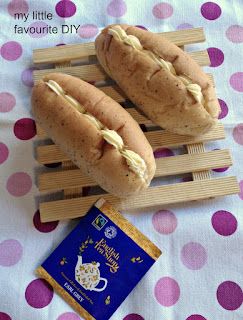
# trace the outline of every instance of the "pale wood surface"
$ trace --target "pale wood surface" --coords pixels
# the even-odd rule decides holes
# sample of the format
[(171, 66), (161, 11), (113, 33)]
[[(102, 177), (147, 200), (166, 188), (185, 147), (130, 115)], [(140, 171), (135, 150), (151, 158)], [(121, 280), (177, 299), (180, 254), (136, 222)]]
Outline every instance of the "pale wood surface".
[[(239, 186), (236, 177), (224, 177), (224, 178), (186, 182), (150, 188), (145, 192), (139, 195), (125, 199), (120, 199), (109, 194), (101, 195), (106, 200), (107, 200), (119, 210), (127, 211), (126, 210), (146, 208), (189, 201), (207, 199), (211, 197), (215, 197), (239, 193)], [(41, 221), (46, 222), (65, 219), (72, 219), (85, 215), (90, 207), (97, 201), (100, 196), (95, 195), (85, 197), (41, 203), (40, 208)]]
[[(76, 60), (87, 56), (91, 56), (95, 55), (95, 50), (93, 41), (90, 43), (83, 43), (70, 45), (60, 46), (49, 48), (37, 49), (33, 51), (33, 61), (35, 64), (52, 63), (56, 63), (66, 61)], [(161, 33), (161, 34), (176, 45), (181, 46), (188, 44), (197, 43), (205, 41), (205, 36), (202, 28), (194, 28), (192, 29), (176, 31)]]
[[(203, 135), (195, 137), (177, 135), (164, 130), (153, 131), (149, 132), (145, 132), (145, 135), (153, 148), (154, 149), (161, 147), (173, 147), (205, 141), (219, 140), (225, 138), (225, 135), (223, 125), (219, 123), (216, 127), (211, 130)], [(45, 145), (37, 147), (37, 161), (42, 164), (46, 164), (60, 162), (70, 160), (68, 156), (63, 153), (57, 145), (51, 144), (53, 145)]]
[[(202, 154), (187, 154), (170, 157), (156, 159), (156, 170), (155, 177), (161, 177), (199, 171), (224, 167), (233, 165), (230, 153), (228, 150), (213, 150), (215, 151), (205, 152)], [(55, 191), (74, 187), (78, 190), (84, 187), (98, 185), (93, 179), (86, 175), (79, 169), (73, 169), (75, 170), (70, 170), (51, 172), (40, 174), (38, 184), (39, 190), (44, 192), (49, 191)]]

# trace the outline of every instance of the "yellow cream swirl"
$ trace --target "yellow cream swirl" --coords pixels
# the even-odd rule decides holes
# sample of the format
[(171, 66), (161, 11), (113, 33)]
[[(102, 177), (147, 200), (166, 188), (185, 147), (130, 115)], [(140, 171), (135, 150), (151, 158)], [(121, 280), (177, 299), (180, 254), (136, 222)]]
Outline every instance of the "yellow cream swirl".
[(58, 95), (62, 95), (67, 102), (68, 102), (87, 118), (97, 129), (101, 131), (102, 136), (105, 141), (110, 144), (117, 149), (126, 160), (126, 162), (131, 171), (138, 175), (142, 180), (146, 179), (146, 171), (147, 169), (145, 161), (141, 157), (141, 156), (134, 152), (130, 150), (125, 149), (124, 143), (122, 138), (115, 130), (111, 130), (107, 128), (97, 119), (92, 115), (85, 110), (78, 101), (69, 95), (65, 94), (64, 90), (60, 86), (59, 84), (52, 80), (48, 80), (50, 81), (44, 83)]
[(114, 37), (115, 39), (123, 42), (128, 45), (132, 46), (133, 48), (141, 51), (148, 56), (162, 68), (165, 69), (170, 72), (181, 80), (186, 87), (186, 89), (190, 92), (197, 102), (204, 104), (204, 99), (201, 88), (198, 84), (192, 83), (192, 82), (188, 77), (180, 75), (177, 75), (172, 63), (163, 59), (158, 55), (150, 51), (143, 48), (138, 38), (132, 35), (127, 35), (124, 29), (123, 29), (118, 25), (116, 26), (112, 26), (114, 27), (108, 29), (108, 33)]

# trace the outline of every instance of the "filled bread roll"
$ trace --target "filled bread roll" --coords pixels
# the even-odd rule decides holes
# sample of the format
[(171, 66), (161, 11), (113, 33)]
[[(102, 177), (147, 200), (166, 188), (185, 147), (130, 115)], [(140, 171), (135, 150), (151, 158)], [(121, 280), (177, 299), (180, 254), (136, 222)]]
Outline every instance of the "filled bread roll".
[(53, 140), (71, 159), (76, 165), (89, 175), (105, 190), (119, 197), (125, 197), (139, 192), (147, 188), (155, 172), (155, 162), (152, 149), (136, 121), (132, 118), (128, 112), (112, 99), (95, 87), (79, 79), (71, 76), (59, 73), (54, 73), (46, 76), (34, 86), (32, 96), (32, 109), (37, 121)]
[(204, 133), (214, 126), (217, 121), (220, 109), (216, 96), (215, 91), (207, 76), (196, 62), (186, 53), (178, 47), (161, 36), (141, 29), (136, 27), (125, 25), (111, 25), (104, 29), (100, 35), (96, 38), (95, 44), (97, 56), (100, 63), (111, 78), (115, 80), (131, 101), (136, 105), (156, 124), (163, 128), (176, 133), (186, 135), (198, 135)]

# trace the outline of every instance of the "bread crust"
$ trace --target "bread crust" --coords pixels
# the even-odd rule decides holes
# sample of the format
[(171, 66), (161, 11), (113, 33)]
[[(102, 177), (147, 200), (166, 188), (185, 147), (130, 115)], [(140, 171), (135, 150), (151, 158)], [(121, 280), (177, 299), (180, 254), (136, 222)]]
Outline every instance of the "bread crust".
[[(34, 86), (32, 94), (32, 109), (37, 121), (49, 135), (53, 140), (71, 159), (78, 167), (82, 169), (88, 174), (105, 190), (119, 197), (125, 197), (139, 192), (147, 187), (154, 175), (155, 171), (155, 162), (152, 149), (136, 121), (132, 118), (128, 112), (112, 99), (93, 86), (77, 78), (64, 74), (58, 73), (54, 73), (46, 76)], [(122, 138), (126, 148), (135, 152), (140, 155), (145, 162), (147, 167), (147, 177), (146, 181), (141, 179), (138, 175), (129, 169), (125, 159), (118, 150), (104, 140), (101, 133), (88, 119), (65, 100), (63, 96), (57, 94), (49, 88), (46, 84), (49, 80), (53, 80), (61, 86), (63, 90), (78, 101), (84, 108), (88, 112), (92, 115), (108, 128), (117, 132)]]
[[(198, 135), (205, 132), (215, 125), (219, 114), (220, 109), (215, 91), (207, 76), (200, 67), (189, 55), (160, 35), (131, 26), (125, 25), (120, 25), (121, 28), (126, 31), (126, 34), (136, 36), (144, 49), (151, 51), (164, 60), (172, 63), (177, 75), (176, 75), (161, 67), (148, 56), (108, 34), (108, 30), (115, 25), (104, 29), (96, 39), (95, 44), (97, 56), (100, 63), (108, 74), (113, 78), (126, 94), (130, 100), (134, 102), (153, 122), (164, 128), (176, 133), (186, 135)], [(190, 78), (192, 82), (199, 85), (206, 103), (204, 104), (197, 102), (180, 79), (178, 75), (184, 75)]]

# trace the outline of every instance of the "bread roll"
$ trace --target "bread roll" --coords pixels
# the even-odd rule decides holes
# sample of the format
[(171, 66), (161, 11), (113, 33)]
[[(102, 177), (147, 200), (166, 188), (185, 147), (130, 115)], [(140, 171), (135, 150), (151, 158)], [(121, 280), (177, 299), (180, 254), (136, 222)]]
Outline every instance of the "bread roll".
[(95, 44), (97, 56), (100, 63), (111, 78), (115, 80), (131, 101), (136, 105), (156, 124), (167, 130), (180, 134), (195, 136), (204, 133), (214, 126), (217, 121), (220, 109), (216, 96), (215, 91), (207, 76), (196, 62), (186, 53), (178, 47), (161, 36), (141, 29), (136, 27), (125, 25), (111, 25), (104, 29), (100, 35), (96, 38)]
[(136, 121), (117, 103), (98, 89), (91, 85), (77, 78), (64, 74), (58, 73), (54, 73), (46, 76), (34, 86), (32, 96), (32, 109), (37, 121), (53, 140), (71, 159), (76, 165), (89, 175), (105, 190), (119, 197), (126, 197), (139, 192), (147, 188), (155, 172), (155, 162), (152, 149)]

